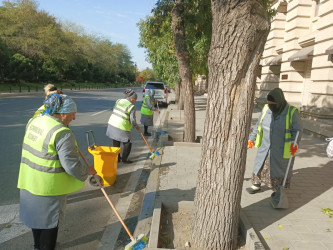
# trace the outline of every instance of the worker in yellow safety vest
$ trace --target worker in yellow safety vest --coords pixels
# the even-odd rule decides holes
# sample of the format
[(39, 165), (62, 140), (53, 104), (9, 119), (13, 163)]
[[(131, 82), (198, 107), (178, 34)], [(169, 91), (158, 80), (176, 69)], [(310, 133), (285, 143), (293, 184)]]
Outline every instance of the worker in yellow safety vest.
[[(44, 86), (45, 98), (46, 100), (51, 94), (56, 93), (60, 95), (60, 94), (64, 94), (63, 93), (62, 91), (57, 89), (53, 84), (48, 84)], [(45, 110), (45, 108), (44, 104), (40, 106), (34, 114), (33, 117), (39, 116), (42, 115)]]
[(143, 101), (142, 102), (141, 113), (141, 117), (140, 121), (144, 126), (144, 135), (147, 136), (151, 136), (151, 133), (148, 132), (148, 126), (153, 126), (153, 116), (154, 112), (158, 112), (156, 113), (160, 114), (160, 109), (159, 111), (156, 107), (155, 109), (155, 104), (157, 104), (157, 100), (154, 99), (155, 91), (156, 90), (150, 89), (149, 89), (146, 94)]
[(117, 100), (112, 113), (109, 119), (106, 134), (109, 138), (113, 140), (113, 147), (119, 147), (123, 144), (122, 156), (118, 156), (118, 161), (121, 161), (125, 164), (129, 164), (133, 162), (128, 159), (132, 146), (132, 140), (131, 131), (133, 127), (140, 131), (140, 127), (136, 121), (136, 109), (134, 105), (137, 99), (137, 94), (131, 89), (126, 89), (124, 93), (125, 97), (126, 98)]
[(20, 219), (24, 224), (32, 229), (35, 249), (54, 249), (56, 244), (58, 228), (62, 221), (65, 210), (67, 194), (80, 190), (84, 186), (84, 182), (88, 175), (96, 173), (92, 166), (90, 169), (81, 163), (75, 136), (68, 126), (72, 120), (75, 120), (75, 115), (77, 110), (75, 102), (69, 96), (53, 93), (44, 102), (45, 107), (48, 112), (42, 116), (38, 116), (29, 120), (27, 125), (23, 143), (21, 161), (18, 180), (18, 187), (20, 190)]
[[(272, 89), (267, 96), (267, 103), (262, 110), (261, 114), (255, 126), (249, 136), (248, 147), (251, 148), (254, 146), (258, 148), (252, 176), (252, 186), (246, 189), (251, 195), (261, 190), (261, 185), (264, 184), (275, 191), (282, 183), (287, 169), (289, 158), (296, 153), (301, 136), (301, 133), (296, 143), (295, 138), (298, 131), (302, 131), (300, 115), (297, 108), (288, 104), (281, 89), (280, 88)], [(292, 163), (290, 167), (286, 183), (287, 188), (290, 186), (293, 163), (294, 159), (292, 159)]]

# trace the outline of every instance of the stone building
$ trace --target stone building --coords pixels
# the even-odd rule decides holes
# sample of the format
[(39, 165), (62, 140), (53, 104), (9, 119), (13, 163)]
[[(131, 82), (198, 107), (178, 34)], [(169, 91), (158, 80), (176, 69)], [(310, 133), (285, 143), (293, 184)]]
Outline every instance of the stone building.
[(257, 78), (256, 101), (259, 104), (263, 104), (268, 91), (276, 87), (280, 87), (284, 92), (288, 102), (300, 108), (303, 117), (306, 121), (303, 127), (307, 130), (315, 132), (321, 135), (333, 137), (333, 21), (333, 0), (274, 0), (273, 7), (277, 12), (272, 21), (271, 27), (260, 64), (261, 72)]

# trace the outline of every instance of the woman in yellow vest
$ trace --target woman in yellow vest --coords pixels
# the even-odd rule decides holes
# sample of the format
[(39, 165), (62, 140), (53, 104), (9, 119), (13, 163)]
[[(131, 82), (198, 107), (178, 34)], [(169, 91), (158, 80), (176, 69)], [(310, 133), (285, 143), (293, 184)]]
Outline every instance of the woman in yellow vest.
[[(255, 145), (258, 149), (255, 161), (252, 177), (252, 187), (245, 189), (251, 194), (257, 193), (261, 188), (261, 184), (266, 184), (266, 186), (276, 191), (277, 187), (282, 184), (286, 171), (290, 156), (295, 154), (298, 148), (298, 142), (295, 142), (297, 131), (301, 131), (297, 141), (300, 141), (302, 128), (300, 116), (298, 111), (295, 107), (288, 104), (281, 89), (279, 88), (275, 88), (269, 92), (267, 99), (267, 103), (264, 107), (260, 116), (255, 126), (249, 136), (248, 147), (251, 148)], [(291, 164), (286, 183), (287, 188), (290, 186), (291, 176), (294, 159), (293, 159)]]
[(84, 182), (88, 175), (96, 173), (93, 168), (89, 169), (80, 162), (80, 158), (74, 134), (68, 127), (72, 120), (75, 120), (75, 115), (77, 111), (76, 104), (72, 99), (65, 95), (52, 94), (46, 99), (44, 103), (46, 110), (44, 115), (30, 119), (27, 125), (23, 143), (21, 161), (18, 182), (18, 187), (20, 190), (20, 219), (27, 226), (32, 229), (35, 249), (55, 249), (58, 232), (58, 228), (63, 219), (66, 204), (67, 194), (80, 190), (84, 186)]
[(148, 132), (148, 126), (153, 126), (153, 113), (156, 112), (160, 115), (160, 111), (154, 107), (157, 102), (154, 98), (155, 92), (155, 90), (151, 89), (149, 90), (148, 90), (146, 95), (145, 96), (143, 101), (142, 102), (141, 113), (141, 117), (140, 121), (144, 126), (144, 135), (147, 136), (151, 136), (151, 133)]
[(125, 97), (126, 98), (117, 100), (112, 114), (109, 119), (106, 134), (109, 138), (113, 140), (113, 147), (120, 147), (121, 142), (123, 145), (122, 156), (118, 156), (118, 161), (121, 161), (125, 164), (129, 164), (133, 162), (128, 159), (131, 150), (132, 144), (132, 140), (131, 131), (133, 127), (140, 131), (140, 128), (136, 121), (136, 109), (134, 105), (137, 99), (137, 94), (131, 89), (126, 89), (124, 93)]
[[(60, 94), (64, 94), (63, 93), (62, 91), (57, 89), (53, 84), (48, 84), (44, 86), (45, 98), (46, 100), (51, 94), (56, 93), (60, 95)], [(41, 115), (42, 115), (42, 114), (45, 110), (45, 108), (44, 103), (42, 106), (38, 108), (38, 110), (34, 113), (33, 117), (35, 117)]]

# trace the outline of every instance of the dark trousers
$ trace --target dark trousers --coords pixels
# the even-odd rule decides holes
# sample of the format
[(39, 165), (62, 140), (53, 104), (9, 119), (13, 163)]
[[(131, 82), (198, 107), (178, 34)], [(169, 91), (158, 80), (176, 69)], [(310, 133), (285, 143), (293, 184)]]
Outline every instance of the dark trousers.
[(50, 229), (32, 229), (33, 236), (34, 240), (34, 248), (40, 250), (53, 250), (55, 249), (58, 233), (58, 227)]
[[(128, 161), (128, 157), (131, 151), (132, 144), (129, 140), (128, 142), (123, 142), (123, 144), (122, 157), (119, 156), (122, 161)], [(120, 147), (121, 142), (116, 140), (113, 140), (113, 147)]]
[(144, 124), (144, 133), (148, 133), (148, 126), (145, 126)]

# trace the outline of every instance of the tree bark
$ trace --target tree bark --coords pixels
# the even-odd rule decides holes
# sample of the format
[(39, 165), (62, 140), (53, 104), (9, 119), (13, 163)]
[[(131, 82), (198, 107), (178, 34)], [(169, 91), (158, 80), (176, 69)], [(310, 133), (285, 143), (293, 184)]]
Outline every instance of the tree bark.
[(241, 194), (245, 168), (247, 151), (247, 143), (251, 122), (256, 77), (255, 72), (258, 66), (270, 28), (270, 20), (266, 10), (255, 0), (212, 0), (213, 30), (212, 39), (208, 62), (209, 72), (208, 96), (207, 111), (203, 138), (202, 157), (199, 170), (195, 199), (195, 207), (192, 224), (192, 242), (195, 249), (236, 249), (238, 232)]
[(184, 110), (184, 101), (183, 94), (181, 94), (185, 91), (182, 91), (182, 85), (179, 83), (177, 83), (175, 89), (176, 87), (176, 102), (178, 106), (179, 111), (180, 110)]
[(175, 45), (178, 64), (178, 68), (181, 79), (181, 94), (184, 98), (184, 137), (184, 142), (195, 142), (195, 119), (194, 100), (192, 78), (192, 73), (190, 68), (189, 57), (189, 53), (186, 46), (185, 28), (184, 24), (183, 15), (184, 13), (183, 0), (177, 0), (173, 8), (171, 13), (172, 19), (172, 28)]

